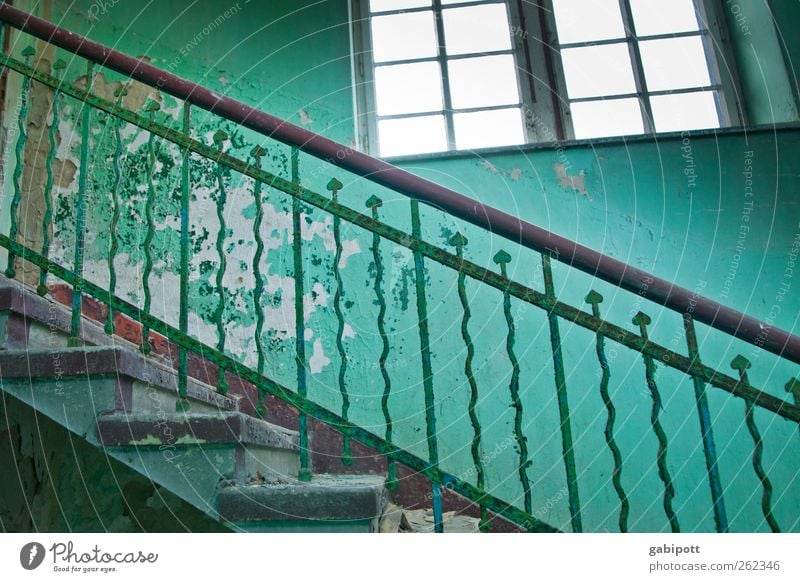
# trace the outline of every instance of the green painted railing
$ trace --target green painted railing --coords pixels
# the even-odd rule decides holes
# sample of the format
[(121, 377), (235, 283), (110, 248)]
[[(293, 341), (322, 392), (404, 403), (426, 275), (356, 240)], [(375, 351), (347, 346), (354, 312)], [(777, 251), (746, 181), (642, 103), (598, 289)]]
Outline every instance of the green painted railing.
[[(670, 437), (662, 421), (664, 386), (657, 383), (659, 365), (688, 377), (693, 385), (711, 506), (717, 532), (730, 529), (707, 389), (727, 392), (745, 405), (742, 420), (753, 441), (752, 465), (761, 490), (763, 520), (773, 532), (782, 529), (773, 511), (775, 491), (763, 461), (764, 444), (754, 412), (759, 409), (791, 423), (800, 423), (800, 383), (792, 378), (785, 388), (795, 396), (794, 404), (751, 385), (747, 372), (750, 362), (739, 354), (730, 363), (735, 375), (702, 364), (692, 311), (681, 313), (687, 354), (679, 353), (650, 340), (652, 318), (641, 311), (621, 326), (601, 318), (602, 294), (587, 287), (584, 310), (567, 304), (557, 298), (550, 252), (540, 252), (544, 289), (537, 290), (516, 281), (509, 275), (513, 254), (500, 249), (489, 268), (467, 259), (471, 247), (463, 231), (448, 237), (454, 252), (425, 240), (419, 201), (406, 199), (409, 231), (381, 219), (387, 207), (376, 194), (366, 200), (367, 215), (342, 202), (347, 183), (340, 170), (331, 169), (326, 192), (316, 192), (304, 184), (299, 147), (290, 148), (288, 178), (264, 169), (264, 161), (272, 151), (269, 136), (261, 136), (259, 143), (238, 144), (236, 150), (250, 152), (240, 158), (224, 150), (230, 134), (218, 128), (208, 144), (196, 136), (192, 104), (186, 101), (179, 106), (180, 129), (170, 125), (152, 96), (138, 112), (123, 106), (131, 87), (126, 82), (110, 101), (96, 92), (93, 81), (102, 62), (88, 62), (83, 84), (66, 80), (75, 55), (55, 61), (50, 72), (35, 58), (38, 53), (18, 36), (1, 64), (21, 77), (15, 155), (10, 191), (3, 202), (9, 217), (8, 234), (0, 234), (0, 245), (8, 251), (7, 276), (15, 278), (20, 260), (39, 268), (39, 294), (47, 294), (47, 275), (72, 286), (72, 337), (79, 341), (83, 296), (93, 297), (108, 307), (106, 333), (115, 333), (114, 314), (121, 314), (142, 323), (141, 350), (148, 354), (155, 333), (179, 345), (177, 410), (187, 410), (188, 354), (196, 353), (219, 367), (218, 391), (227, 392), (226, 374), (234, 374), (256, 386), (259, 395), (258, 414), (269, 415), (263, 400), (271, 394), (299, 410), (301, 480), (312, 480), (307, 421), (315, 418), (342, 433), (341, 464), (353, 464), (352, 440), (357, 440), (388, 458), (387, 488), (398, 487), (397, 463), (430, 478), (436, 531), (442, 531), (443, 487), (479, 506), (481, 531), (490, 531), (494, 513), (529, 531), (555, 531), (533, 504), (541, 471), (537, 465), (540, 443), (530, 443), (527, 434), (541, 406), (555, 406), (559, 420), (560, 454), (572, 532), (584, 531), (585, 515), (581, 500), (591, 493), (585, 485), (580, 492), (581, 459), (576, 456), (576, 426), (568, 396), (569, 371), (565, 359), (561, 324), (575, 325), (590, 332), (599, 370), (596, 389), (606, 418), (602, 436), (614, 467), (608, 478), (618, 499), (618, 527), (623, 533), (630, 528), (632, 502), (623, 477), (631, 457), (624, 458), (619, 442), (620, 421), (612, 387), (617, 380), (608, 353), (608, 343), (641, 355), (649, 404), (649, 425), (658, 446), (652, 463), (663, 486), (658, 494), (671, 531), (681, 531), (670, 464)], [(427, 455), (414, 454), (395, 439), (399, 420), (392, 417), (389, 401), (400, 386), (389, 364), (395, 338), (387, 327), (386, 250), (408, 249), (412, 262)], [(371, 241), (371, 280), (366, 288), (378, 310), (374, 326), (381, 350), (376, 362), (382, 388), (379, 400), (382, 431), (367, 430), (354, 421), (357, 404), (346, 345), (347, 313), (343, 300), (356, 283), (341, 266), (344, 227), (367, 234)], [(287, 242), (293, 268), (295, 389), (276, 383), (268, 363), (269, 345), (264, 336), (271, 323), (266, 319), (264, 209), (278, 194), (290, 196), (291, 238)], [(461, 312), (459, 327), (464, 350), (463, 367), (470, 398), (463, 411), (472, 432), (461, 443), (443, 442), (438, 415), (443, 403), (437, 390), (433, 356), (441, 337), (431, 326), (430, 268), (433, 263), (445, 268), (452, 278)], [(226, 265), (233, 258), (226, 219), (232, 177), (249, 177), (255, 213), (252, 225), (252, 300), (257, 312), (253, 338), (257, 364), (249, 366), (226, 344), (232, 315), (225, 283)], [(153, 180), (159, 150), (169, 147), (179, 151), (179, 212), (180, 248), (172, 249), (179, 287), (177, 295), (177, 327), (152, 313), (153, 244), (157, 233), (155, 214), (159, 193)], [(200, 339), (189, 332), (189, 317), (196, 312), (190, 296), (190, 265), (196, 238), (190, 227), (194, 170), (200, 159), (212, 174), (214, 208), (204, 212), (218, 221), (213, 243), (215, 274), (210, 292), (216, 304), (211, 321), (216, 336)], [(321, 271), (334, 282), (333, 313), (336, 323), (330, 343), (337, 352), (336, 390), (341, 407), (335, 411), (309, 398), (309, 362), (303, 301), (311, 273)], [(20, 234), (20, 207), (33, 185), (21, 183), (27, 151), (29, 105), (33, 85), (51, 92), (41, 248), (31, 248)], [(68, 108), (80, 129), (80, 143), (72, 263), (53, 258), (55, 130)], [(122, 127), (146, 133), (142, 272), (120, 273), (115, 266), (120, 247), (116, 229), (123, 211), (130, 208), (123, 195), (127, 180), (123, 172)], [(513, 412), (507, 435), (515, 448), (514, 471), (500, 475), (483, 451), (487, 420), (477, 410), (482, 397), (478, 371), (501, 352), (512, 368), (505, 392)], [(519, 362), (530, 347), (519, 345), (520, 308), (543, 312), (548, 324), (554, 402), (526, 401), (522, 388), (527, 382)], [(472, 290), (495, 288), (501, 295), (505, 345), (494, 354), (478, 358), (472, 319), (477, 308)], [(109, 124), (113, 148), (107, 206), (96, 195), (87, 209), (92, 130), (101, 119)], [(99, 285), (84, 273), (87, 232), (86, 212), (109, 214), (108, 285)], [(307, 259), (304, 233), (310, 207), (332, 218), (333, 262), (329, 269)], [(445, 470), (442, 449), (467, 448), (474, 468), (461, 476)], [(144, 302), (136, 306), (117, 292), (121, 280), (139, 275)], [(492, 484), (516, 480), (521, 494), (510, 500), (493, 495)]]

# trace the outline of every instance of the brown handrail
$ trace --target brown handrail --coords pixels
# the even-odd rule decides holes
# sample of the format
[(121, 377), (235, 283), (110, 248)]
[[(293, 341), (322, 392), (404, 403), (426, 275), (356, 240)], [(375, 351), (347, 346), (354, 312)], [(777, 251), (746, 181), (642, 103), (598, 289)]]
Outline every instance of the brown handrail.
[(57, 26), (3, 2), (0, 6), (0, 19), (16, 28), (68, 51), (137, 80), (266, 136), (292, 146), (334, 165), (427, 204), (533, 250), (552, 253), (557, 260), (683, 314), (690, 312), (696, 320), (800, 364), (800, 337), (794, 335), (603, 254), (394, 166), (206, 88)]

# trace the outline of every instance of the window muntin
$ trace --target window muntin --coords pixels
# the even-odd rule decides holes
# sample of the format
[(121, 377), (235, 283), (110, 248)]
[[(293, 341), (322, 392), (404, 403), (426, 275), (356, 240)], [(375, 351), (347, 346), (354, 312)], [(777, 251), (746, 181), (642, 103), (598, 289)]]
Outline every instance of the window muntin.
[[(562, 44), (566, 44), (587, 41), (597, 41), (625, 37), (625, 31), (620, 11), (619, 0), (596, 0), (587, 2), (586, 0), (553, 0), (553, 11), (558, 27), (559, 40)], [(591, 22), (591, 26), (586, 25)]]
[(670, 34), (700, 30), (695, 4), (694, 0), (629, 0), (635, 29), (639, 36), (648, 36), (664, 34)]
[(518, 145), (526, 141), (518, 70), (507, 2), (503, 0), (466, 1), (462, 0), (402, 0), (396, 3), (385, 0), (370, 0), (368, 17), (371, 36), (370, 49), (375, 122), (378, 144), (377, 153), (383, 157), (479, 147)]
[[(723, 117), (720, 105), (720, 85), (712, 77), (708, 44), (709, 31), (703, 27), (693, 0), (552, 0), (555, 25), (574, 138), (584, 138), (720, 127)], [(640, 120), (636, 121), (631, 99), (638, 102)], [(616, 113), (619, 117), (608, 119), (609, 113)], [(690, 112), (681, 107), (694, 107)]]
[(376, 64), (425, 58), (436, 58), (438, 53), (436, 29), (433, 11), (420, 11), (371, 17), (372, 47), (372, 59)]
[(568, 95), (572, 98), (600, 97), (608, 95), (620, 95), (636, 93), (636, 84), (627, 46), (622, 43), (587, 47), (566, 48), (561, 50), (561, 54)]
[(591, 138), (718, 127), (741, 122), (734, 72), (717, 66), (717, 51), (725, 52), (719, 11), (698, 0), (500, 0), (352, 0), (357, 9), (354, 62), (360, 147), (371, 153), (387, 157), (578, 138)]
[(381, 136), (381, 155), (387, 157), (403, 155), (411, 151), (421, 154), (439, 152), (447, 150), (447, 136), (445, 126), (445, 118), (443, 114), (435, 114), (411, 117), (379, 119), (378, 124), (378, 130)]
[(512, 51), (511, 33), (509, 29), (507, 9), (503, 3), (489, 3), (485, 4), (442, 10), (442, 18), (444, 27), (445, 45), (447, 54), (451, 56), (494, 51)]

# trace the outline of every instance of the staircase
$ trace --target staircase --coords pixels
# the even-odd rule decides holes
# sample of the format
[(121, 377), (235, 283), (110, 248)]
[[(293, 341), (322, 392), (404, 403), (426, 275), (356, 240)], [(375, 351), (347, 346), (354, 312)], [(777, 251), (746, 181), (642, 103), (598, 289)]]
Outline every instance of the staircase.
[[(7, 218), (0, 244), (8, 253), (2, 290), (5, 332), (0, 361), (2, 390), (231, 529), (247, 531), (375, 531), (386, 500), (432, 508), (435, 531), (444, 531), (444, 510), (456, 508), (480, 517), (480, 530), (569, 531), (800, 531), (798, 452), (800, 338), (569, 240), (63, 29), (2, 3), (0, 19), (17, 29), (0, 63), (20, 82), (3, 208)], [(64, 185), (54, 169), (74, 159), (75, 179)], [(561, 291), (555, 281), (568, 272), (572, 288)], [(48, 61), (34, 46), (36, 37), (48, 44)]]
[(144, 357), (133, 344), (105, 335), (101, 327), (90, 321), (83, 322), (80, 347), (69, 347), (69, 311), (4, 278), (0, 291), (0, 312), (2, 316), (0, 367), (4, 403), (9, 396), (27, 405), (195, 507), (233, 531), (375, 532), (386, 498), (382, 477), (373, 475), (316, 475), (312, 482), (299, 481), (298, 433), (240, 412), (240, 399), (221, 395), (212, 387), (191, 379), (186, 390), (191, 411), (175, 413), (176, 371), (153, 357)]

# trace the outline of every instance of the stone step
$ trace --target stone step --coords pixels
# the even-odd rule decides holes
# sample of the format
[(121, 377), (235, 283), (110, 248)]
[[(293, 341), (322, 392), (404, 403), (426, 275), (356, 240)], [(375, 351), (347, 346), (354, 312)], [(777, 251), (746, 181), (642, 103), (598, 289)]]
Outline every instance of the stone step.
[[(40, 296), (17, 281), (0, 276), (0, 349), (19, 349), (28, 348), (53, 349), (68, 346), (71, 323), (71, 311), (65, 306)], [(125, 341), (106, 335), (101, 326), (83, 317), (80, 328), (80, 338), (86, 343), (92, 345), (109, 344), (113, 342)]]
[[(31, 289), (20, 283), (0, 275), (0, 351), (37, 351), (46, 352), (63, 351), (72, 346), (70, 335), (71, 321), (71, 311), (68, 307), (37, 294)], [(103, 347), (123, 349), (147, 362), (153, 371), (151, 375), (156, 377), (154, 384), (161, 387), (177, 387), (177, 378), (173, 364), (167, 357), (152, 353), (145, 358), (139, 350), (139, 346), (118, 336), (106, 334), (101, 324), (82, 316), (79, 337), (83, 347)], [(189, 377), (190, 400), (196, 397), (192, 394), (206, 391), (216, 393), (215, 388), (203, 382)], [(211, 403), (214, 408), (236, 409), (230, 405), (236, 401), (230, 398), (227, 404), (223, 398), (213, 397)], [(165, 374), (174, 378), (167, 384), (162, 383)]]
[(106, 446), (135, 446), (173, 444), (177, 441), (181, 444), (227, 444), (232, 443), (247, 444), (293, 451), (298, 451), (298, 433), (256, 418), (237, 412), (221, 412), (217, 414), (189, 412), (178, 412), (167, 414), (129, 414), (116, 412), (102, 415), (98, 419), (98, 431), (100, 442)]
[(311, 482), (273, 483), (256, 482), (245, 485), (237, 484), (220, 487), (219, 495), (219, 517), (231, 523), (234, 528), (247, 531), (296, 531), (300, 528), (305, 531), (348, 531), (377, 532), (380, 518), (387, 500), (384, 477), (377, 475), (314, 475)]
[(97, 422), (99, 444), (133, 462), (157, 450), (162, 457), (186, 461), (190, 456), (194, 465), (208, 464), (208, 472), (218, 474), (220, 478), (233, 479), (238, 482), (261, 480), (272, 482), (286, 482), (296, 479), (299, 471), (298, 433), (237, 412), (146, 414), (115, 413), (101, 415)]
[(210, 385), (188, 378), (188, 393), (191, 406), (188, 412), (176, 412), (177, 374), (167, 362), (140, 353), (134, 344), (106, 335), (96, 323), (83, 319), (81, 326), (82, 347), (69, 347), (69, 309), (38, 296), (14, 281), (0, 280), (0, 389), (33, 408), (135, 470), (231, 528), (240, 531), (329, 531), (376, 532), (386, 497), (383, 476), (314, 476), (310, 483), (298, 482), (299, 450), (297, 433), (239, 412), (239, 398), (221, 395)]
[[(100, 411), (113, 410), (132, 412), (151, 412), (174, 409), (177, 400), (178, 380), (176, 371), (132, 349), (121, 346), (84, 346), (84, 347), (44, 349), (33, 347), (27, 350), (0, 350), (0, 374), (4, 379), (55, 380), (64, 385), (68, 380), (92, 378), (116, 378), (117, 389), (113, 406)], [(213, 387), (190, 378), (187, 383), (187, 396), (192, 407), (200, 411), (214, 411), (219, 410), (234, 411), (238, 409), (238, 398), (228, 397), (218, 393)]]

